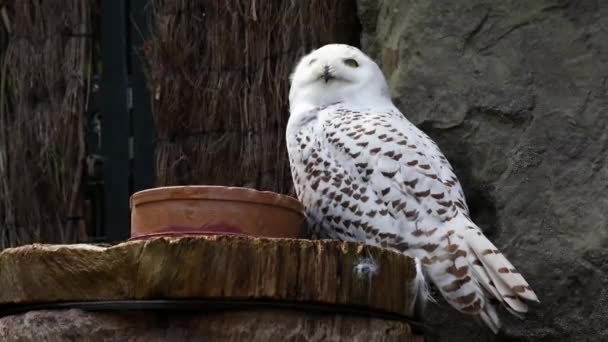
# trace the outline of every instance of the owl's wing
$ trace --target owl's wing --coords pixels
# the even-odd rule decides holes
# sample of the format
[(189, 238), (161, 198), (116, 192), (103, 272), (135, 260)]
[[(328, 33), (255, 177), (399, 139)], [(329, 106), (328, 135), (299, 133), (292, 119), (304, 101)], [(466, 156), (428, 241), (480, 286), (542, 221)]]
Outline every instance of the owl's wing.
[(527, 312), (527, 306), (521, 299), (538, 301), (537, 297), (524, 279), (470, 219), (462, 188), (449, 163), (432, 140), (402, 116), (397, 110), (388, 112), (366, 113), (342, 111), (323, 123), (324, 146), (347, 172), (358, 177), (355, 181), (370, 188), (391, 217), (402, 223), (400, 234), (408, 244), (409, 252), (419, 257), (429, 271), (429, 275), (447, 300), (456, 308), (465, 313), (480, 314), (483, 320), (494, 329), (499, 323), (494, 311), (487, 302), (481, 287), (492, 296), (500, 300), (515, 314)]
[(321, 130), (318, 118), (332, 109), (321, 108), (312, 110), (299, 117), (299, 121), (289, 121), (296, 129), (292, 129), (288, 124), (287, 135), (287, 143), (293, 180), (298, 199), (305, 205), (313, 237), (317, 237), (364, 242), (371, 245), (387, 245), (387, 238), (391, 239), (397, 249), (403, 246), (396, 220), (389, 216), (389, 212), (377, 198), (372, 188), (361, 183), (359, 176), (338, 160), (331, 151), (332, 147)]
[[(437, 226), (439, 235), (447, 222), (452, 220), (461, 213), (469, 214), (461, 187), (449, 163), (432, 140), (408, 121), (399, 112), (360, 113), (352, 112), (334, 116), (324, 123), (325, 146), (342, 167), (348, 170), (350, 174), (358, 176), (358, 181), (371, 187), (388, 210), (391, 216), (405, 221), (420, 222), (428, 226), (432, 225)], [(415, 234), (424, 234), (418, 230)], [(405, 229), (413, 225), (405, 225)]]

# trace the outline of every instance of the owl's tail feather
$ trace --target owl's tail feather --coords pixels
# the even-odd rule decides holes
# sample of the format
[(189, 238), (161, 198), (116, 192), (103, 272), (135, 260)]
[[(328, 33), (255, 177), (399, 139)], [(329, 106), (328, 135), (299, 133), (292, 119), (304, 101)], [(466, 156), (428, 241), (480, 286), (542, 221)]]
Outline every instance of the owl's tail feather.
[(479, 318), (481, 322), (491, 329), (494, 334), (498, 334), (498, 332), (501, 326), (500, 320), (496, 312), (496, 309), (494, 304), (487, 302), (486, 303), (483, 308), (479, 314)]
[(524, 300), (539, 302), (537, 296), (523, 277), (498, 249), (483, 235), (478, 227), (474, 226), (469, 228), (467, 231), (470, 236), (466, 239), (474, 255), (470, 256), (469, 261), (473, 266), (473, 271), (477, 279), (491, 296), (504, 303), (507, 310), (516, 316), (522, 318), (524, 314), (528, 311), (528, 307)]

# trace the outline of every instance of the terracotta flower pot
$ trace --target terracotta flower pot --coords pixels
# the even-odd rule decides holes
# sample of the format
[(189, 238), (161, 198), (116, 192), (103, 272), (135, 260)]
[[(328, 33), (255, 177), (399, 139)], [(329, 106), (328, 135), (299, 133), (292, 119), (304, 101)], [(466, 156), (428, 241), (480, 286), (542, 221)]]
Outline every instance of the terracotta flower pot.
[(133, 194), (131, 198), (131, 239), (138, 239), (156, 236), (210, 234), (239, 234), (269, 237), (297, 238), (302, 236), (305, 219), (303, 207), (297, 199), (289, 196), (246, 188), (215, 186), (174, 186), (148, 189)]

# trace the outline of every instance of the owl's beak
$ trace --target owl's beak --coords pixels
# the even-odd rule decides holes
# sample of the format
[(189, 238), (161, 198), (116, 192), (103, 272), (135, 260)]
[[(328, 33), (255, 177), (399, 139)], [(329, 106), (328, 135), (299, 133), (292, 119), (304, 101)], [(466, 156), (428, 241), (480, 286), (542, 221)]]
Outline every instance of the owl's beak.
[(321, 76), (325, 82), (326, 83), (330, 80), (335, 78), (335, 77), (330, 71), (329, 66), (325, 65), (327, 66), (324, 66), (323, 73)]

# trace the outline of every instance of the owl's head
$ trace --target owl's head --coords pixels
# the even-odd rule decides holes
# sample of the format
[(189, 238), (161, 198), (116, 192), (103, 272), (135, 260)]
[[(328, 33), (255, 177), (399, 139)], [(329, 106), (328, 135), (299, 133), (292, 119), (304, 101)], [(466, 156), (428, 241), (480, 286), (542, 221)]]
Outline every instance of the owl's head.
[(303, 110), (309, 110), (316, 107), (338, 102), (356, 105), (382, 105), (390, 102), (390, 95), (386, 80), (382, 72), (376, 63), (357, 48), (342, 44), (329, 44), (311, 52), (299, 61), (291, 77), (291, 84), (289, 98), (291, 112)]

